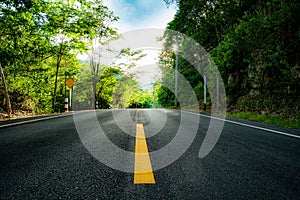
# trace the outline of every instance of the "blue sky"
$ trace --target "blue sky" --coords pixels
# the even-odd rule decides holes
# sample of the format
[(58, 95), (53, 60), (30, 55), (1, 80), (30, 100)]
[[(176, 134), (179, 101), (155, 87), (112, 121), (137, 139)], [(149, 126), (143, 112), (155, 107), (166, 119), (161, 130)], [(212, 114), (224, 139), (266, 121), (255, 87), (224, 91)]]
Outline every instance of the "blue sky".
[(175, 5), (168, 8), (163, 0), (105, 0), (104, 2), (116, 15), (120, 17), (120, 21), (114, 25), (122, 32), (140, 28), (165, 28), (168, 22), (172, 20), (176, 11)]

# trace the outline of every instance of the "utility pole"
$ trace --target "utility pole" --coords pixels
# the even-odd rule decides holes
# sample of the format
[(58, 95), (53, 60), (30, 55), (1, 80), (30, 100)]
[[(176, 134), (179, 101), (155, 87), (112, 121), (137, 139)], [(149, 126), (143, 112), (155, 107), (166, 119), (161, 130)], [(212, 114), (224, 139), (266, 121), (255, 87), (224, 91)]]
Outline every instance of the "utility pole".
[(206, 79), (206, 75), (203, 76), (204, 82), (204, 111), (206, 111), (206, 99), (207, 101), (206, 96), (206, 84), (207, 86)]
[(219, 88), (219, 76), (217, 76), (217, 84), (216, 85), (217, 89), (216, 87), (217, 91), (217, 99), (216, 104), (217, 102), (216, 108), (219, 109), (219, 104), (220, 96), (219, 91), (220, 93)]
[(69, 111), (73, 110), (72, 109), (72, 97), (73, 85), (69, 90)]
[(177, 108), (177, 104), (178, 90), (178, 37), (176, 34), (176, 47), (175, 52), (176, 50), (175, 54), (176, 52), (175, 66), (176, 70), (175, 68), (175, 96), (174, 105), (175, 109)]

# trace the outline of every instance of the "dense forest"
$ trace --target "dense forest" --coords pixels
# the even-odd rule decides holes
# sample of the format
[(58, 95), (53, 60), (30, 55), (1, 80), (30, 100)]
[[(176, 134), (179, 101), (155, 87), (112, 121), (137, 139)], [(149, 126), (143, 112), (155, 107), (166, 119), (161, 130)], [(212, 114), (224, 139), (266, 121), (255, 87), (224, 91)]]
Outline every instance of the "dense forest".
[(29, 111), (35, 113), (46, 113), (57, 112), (63, 110), (64, 99), (68, 91), (64, 84), (66, 78), (72, 77), (74, 78), (81, 64), (77, 57), (78, 53), (87, 51), (89, 48), (93, 39), (102, 37), (110, 37), (117, 33), (107, 25), (118, 19), (112, 12), (99, 1), (57, 1), (35, 0), (6, 0), (0, 2), (0, 38), (1, 44), (0, 51), (2, 79), (0, 104), (2, 109), (6, 111), (9, 115), (14, 111), (18, 110), (23, 111)]
[[(88, 98), (92, 98), (92, 103), (84, 106), (90, 109), (101, 108), (151, 107), (153, 105), (170, 108), (174, 107), (174, 93), (161, 84), (175, 79), (163, 70), (163, 79), (154, 84), (154, 91), (141, 90), (133, 75), (129, 75), (123, 69), (132, 67), (133, 63), (127, 63), (127, 66), (102, 66), (97, 50), (117, 38), (118, 32), (110, 25), (119, 19), (101, 1), (77, 0), (64, 1), (56, 0), (5, 0), (0, 2), (0, 70), (1, 74), (0, 93), (0, 112), (2, 116), (21, 115), (25, 113), (37, 114), (59, 112), (64, 111), (64, 99), (70, 95), (71, 89), (64, 84), (68, 78), (73, 78), (76, 82), (77, 89), (87, 87), (80, 82), (91, 82), (93, 90), (91, 93), (83, 93), (73, 100), (85, 103)], [(277, 117), (299, 123), (300, 113), (300, 1), (296, 0), (164, 0), (167, 6), (176, 4), (178, 10), (173, 20), (168, 24), (167, 28), (184, 34), (194, 39), (206, 50), (213, 59), (221, 74), (226, 90), (227, 110), (231, 113), (250, 113)], [(188, 80), (196, 95), (200, 106), (199, 110), (203, 110), (203, 79), (188, 61), (179, 55), (178, 62), (179, 72)], [(141, 52), (136, 52), (129, 49), (124, 49), (120, 52), (119, 57), (131, 57), (131, 60), (137, 60), (142, 57)], [(175, 54), (166, 52), (160, 54), (171, 61), (167, 65), (162, 62), (160, 66), (174, 71), (175, 65)], [(89, 57), (88, 61), (82, 62), (77, 55), (82, 53), (87, 53)], [(208, 111), (211, 105), (211, 100), (208, 95)]]
[[(175, 18), (168, 24), (168, 28), (190, 36), (208, 51), (218, 67), (225, 85), (227, 98), (227, 110), (232, 113), (247, 112), (257, 114), (277, 116), (286, 119), (290, 119), (299, 123), (300, 115), (300, 23), (300, 1), (296, 0), (180, 0), (176, 1), (164, 0), (168, 5), (176, 3), (178, 8)], [(203, 79), (184, 58), (179, 57), (179, 72), (185, 76), (193, 87), (202, 106)], [(165, 107), (172, 107), (174, 103), (174, 95), (168, 88), (162, 87), (158, 89), (158, 102)], [(170, 75), (165, 74), (162, 81), (168, 81)], [(174, 60), (174, 53), (168, 56)], [(174, 68), (175, 63), (169, 67)]]
[[(74, 104), (74, 109), (78, 109), (142, 107), (150, 107), (153, 101), (153, 95), (146, 90), (140, 89), (135, 78), (135, 74), (128, 74), (125, 70), (135, 66), (135, 61), (145, 56), (142, 52), (124, 48), (117, 55), (118, 59), (127, 58), (127, 62), (106, 66), (101, 63), (101, 51), (109, 46), (109, 42), (119, 37), (116, 29), (110, 25), (120, 19), (104, 5), (102, 1), (76, 0), (65, 1), (57, 0), (50, 1), (46, 0), (6, 0), (0, 2), (0, 39), (1, 43), (0, 50), (0, 68), (1, 72), (0, 95), (0, 118), (61, 112), (65, 110), (65, 98), (72, 99), (71, 93), (75, 88), (75, 94), (72, 100)], [(68, 88), (65, 83), (70, 77), (75, 81), (75, 87)], [(78, 59), (80, 54), (88, 55), (88, 59)]]

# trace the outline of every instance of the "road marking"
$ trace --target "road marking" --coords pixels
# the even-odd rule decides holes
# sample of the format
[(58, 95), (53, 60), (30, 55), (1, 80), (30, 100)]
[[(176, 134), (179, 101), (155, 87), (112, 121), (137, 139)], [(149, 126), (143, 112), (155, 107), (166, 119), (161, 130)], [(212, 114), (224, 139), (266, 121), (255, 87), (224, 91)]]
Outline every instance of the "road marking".
[(152, 167), (149, 154), (144, 131), (143, 124), (137, 124), (136, 127), (136, 138), (135, 153), (135, 157), (134, 178), (134, 184), (155, 184), (155, 181), (152, 169)]
[(34, 122), (46, 120), (58, 118), (62, 117), (67, 116), (73, 115), (73, 113), (69, 114), (59, 115), (56, 116), (46, 117), (35, 119), (29, 120), (18, 122), (13, 123), (9, 124), (0, 125), (0, 128), (8, 127), (13, 126), (24, 124), (28, 123), (32, 123)]
[[(85, 110), (81, 111), (72, 112), (74, 111), (70, 112), (72, 113), (65, 114), (61, 114), (53, 116), (40, 118), (29, 120), (18, 122), (13, 123), (9, 124), (0, 125), (0, 128), (8, 127), (13, 126), (29, 123), (30, 123), (46, 120), (53, 119), (62, 117), (69, 116), (76, 114), (79, 114), (85, 112), (92, 112), (95, 110)], [(26, 119), (25, 117), (24, 119)]]
[(218, 120), (223, 121), (230, 123), (239, 125), (248, 127), (257, 129), (265, 131), (274, 133), (286, 136), (295, 138), (300, 139), (300, 135), (295, 135), (283, 132), (270, 129), (257, 126), (247, 124), (233, 121), (222, 118), (215, 117), (211, 116), (204, 115), (199, 113), (195, 113), (187, 111), (182, 111), (184, 112), (196, 115), (198, 115), (209, 118)]

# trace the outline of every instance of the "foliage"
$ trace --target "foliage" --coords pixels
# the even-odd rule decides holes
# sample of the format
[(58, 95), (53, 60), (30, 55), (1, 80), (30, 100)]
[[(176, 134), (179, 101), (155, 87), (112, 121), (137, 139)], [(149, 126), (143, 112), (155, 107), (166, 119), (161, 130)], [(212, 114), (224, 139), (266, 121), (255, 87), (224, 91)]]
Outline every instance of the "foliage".
[(108, 67), (110, 68), (106, 68), (104, 72), (101, 74), (100, 79), (97, 85), (96, 96), (97, 102), (98, 100), (98, 105), (100, 109), (106, 109), (111, 108), (113, 100), (113, 96), (115, 89), (118, 85), (118, 79), (123, 75), (122, 71), (118, 68), (114, 68)]
[[(0, 2), (0, 40), (1, 44), (0, 49), (0, 62), (4, 69), (8, 85), (7, 90), (11, 97), (13, 109), (24, 109), (36, 113), (45, 113), (63, 111), (64, 99), (69, 93), (64, 84), (65, 78), (72, 77), (76, 80), (76, 73), (79, 67), (79, 61), (76, 57), (78, 52), (84, 52), (90, 48), (89, 44), (91, 40), (100, 36), (104, 39), (115, 32), (110, 26), (110, 23), (119, 19), (99, 1), (80, 0), (64, 1), (55, 0), (51, 1), (43, 0), (6, 0)], [(4, 91), (0, 90), (0, 105), (3, 109), (6, 101)]]
[[(168, 24), (168, 28), (185, 34), (191, 37), (204, 47), (210, 53), (218, 67), (223, 79), (225, 85), (228, 103), (228, 107), (231, 112), (241, 112), (243, 111), (257, 113), (265, 112), (269, 115), (278, 115), (295, 119), (299, 117), (300, 94), (300, 69), (299, 65), (300, 61), (300, 25), (299, 21), (300, 13), (300, 2), (295, 0), (268, 0), (264, 1), (256, 0), (241, 0), (243, 1), (227, 0), (165, 0), (166, 4), (176, 3), (179, 8), (173, 20)], [(190, 64), (183, 59), (179, 57), (179, 71), (189, 80), (190, 84), (194, 87), (200, 103), (202, 94), (196, 91), (203, 90), (203, 80), (199, 77), (195, 77), (195, 73), (190, 69)], [(159, 99), (167, 105), (172, 106), (174, 99), (168, 100), (171, 94), (167, 89), (161, 88)], [(174, 60), (174, 55), (164, 52), (161, 57), (165, 61)], [(162, 64), (174, 70), (174, 62), (167, 66), (164, 61)], [(169, 75), (164, 74), (163, 81), (170, 79)]]
[(113, 97), (112, 108), (125, 108), (129, 107), (130, 103), (130, 100), (131, 96), (135, 94), (138, 90), (138, 85), (137, 81), (134, 80), (134, 75), (132, 74), (122, 74), (124, 75), (120, 77), (117, 85), (112, 96)]
[(269, 124), (273, 124), (284, 127), (289, 128), (293, 128), (300, 129), (300, 121), (298, 116), (298, 119), (291, 119), (285, 118), (278, 116), (269, 116), (261, 114), (256, 114), (248, 112), (241, 112), (239, 113), (234, 113), (227, 115), (230, 117), (232, 117), (244, 119), (254, 121), (261, 122)]
[(154, 99), (153, 93), (152, 93), (147, 90), (141, 90), (141, 89), (137, 91), (130, 97), (129, 106), (127, 107), (132, 108), (151, 108), (153, 105), (153, 97)]
[[(119, 108), (138, 107), (150, 107), (152, 100), (150, 102), (148, 93), (144, 91), (140, 91), (137, 81), (134, 79), (136, 78), (135, 74), (131, 74), (117, 66), (106, 66), (100, 65), (101, 73), (97, 81), (96, 88), (96, 94), (95, 98), (99, 109)], [(94, 91), (93, 86), (94, 80), (94, 76), (91, 72), (89, 63), (84, 63), (79, 71), (78, 81), (74, 88), (75, 92), (74, 100), (76, 107), (75, 109), (94, 109), (94, 104), (93, 106), (94, 99), (93, 95)]]

